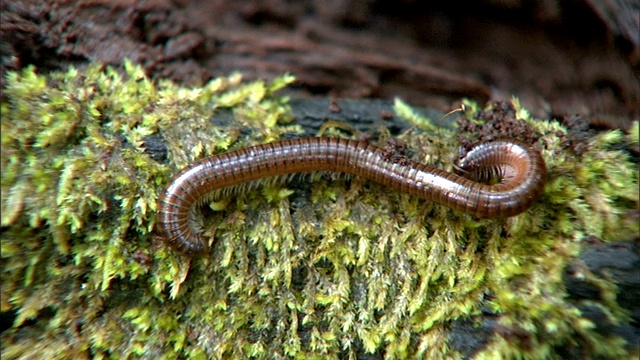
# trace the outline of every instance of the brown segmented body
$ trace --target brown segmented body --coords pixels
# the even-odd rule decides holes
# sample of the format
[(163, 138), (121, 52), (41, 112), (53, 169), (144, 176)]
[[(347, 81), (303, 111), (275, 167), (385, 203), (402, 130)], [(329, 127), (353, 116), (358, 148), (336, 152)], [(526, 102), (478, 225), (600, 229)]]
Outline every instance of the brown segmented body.
[[(474, 216), (488, 218), (500, 218), (514, 216), (526, 210), (543, 190), (546, 170), (544, 161), (539, 152), (517, 140), (500, 140), (478, 144), (459, 161), (457, 168), (465, 177), (430, 166), (406, 159), (399, 161), (390, 160), (388, 152), (367, 142), (336, 138), (303, 138), (269, 143), (216, 155), (202, 159), (186, 167), (175, 176), (160, 196), (158, 218), (159, 228), (167, 242), (180, 251), (191, 254), (207, 251), (208, 244), (194, 218), (197, 207), (206, 198), (217, 191), (270, 177), (298, 173), (320, 171), (342, 172), (356, 175), (409, 194), (438, 203)], [(466, 177), (482, 179), (490, 176), (498, 178), (498, 182), (491, 186)]]

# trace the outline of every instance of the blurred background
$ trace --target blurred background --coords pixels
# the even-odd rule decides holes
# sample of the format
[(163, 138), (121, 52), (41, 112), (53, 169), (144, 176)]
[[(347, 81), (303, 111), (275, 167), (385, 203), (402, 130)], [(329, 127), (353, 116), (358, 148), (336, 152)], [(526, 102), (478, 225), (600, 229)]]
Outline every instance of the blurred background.
[(213, 77), (240, 70), (247, 79), (270, 78), (289, 71), (297, 77), (296, 86), (288, 91), (300, 96), (328, 96), (332, 98), (402, 98), (413, 104), (447, 111), (457, 107), (461, 98), (470, 98), (480, 102), (509, 99), (515, 95), (535, 116), (560, 118), (578, 113), (595, 127), (626, 128), (632, 119), (640, 118), (640, 87), (638, 78), (640, 58), (640, 2), (636, 0), (502, 0), (425, 2), (416, 0), (266, 0), (234, 1), (230, 0), (66, 1), (4, 0), (0, 6), (0, 71), (14, 70), (34, 63), (41, 72), (64, 68), (70, 64), (81, 67), (95, 60), (120, 67), (126, 57), (142, 65), (153, 79), (168, 78), (182, 84), (198, 86)]

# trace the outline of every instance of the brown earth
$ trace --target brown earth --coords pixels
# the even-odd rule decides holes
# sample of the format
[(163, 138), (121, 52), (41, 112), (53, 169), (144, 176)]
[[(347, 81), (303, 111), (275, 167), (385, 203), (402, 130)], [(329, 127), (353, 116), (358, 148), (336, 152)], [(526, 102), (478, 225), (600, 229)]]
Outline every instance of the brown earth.
[(0, 70), (5, 71), (35, 64), (41, 72), (64, 68), (71, 64), (81, 67), (95, 61), (121, 66), (125, 57), (142, 64), (152, 79), (169, 78), (181, 84), (199, 85), (216, 76), (240, 70), (249, 78), (270, 78), (288, 71), (297, 77), (296, 95), (317, 95), (338, 98), (372, 98), (391, 99), (398, 96), (413, 104), (447, 111), (457, 107), (461, 97), (468, 97), (478, 101), (505, 100), (515, 95), (538, 117), (561, 117), (577, 114), (598, 126), (626, 128), (630, 120), (640, 118), (640, 41), (638, 17), (640, 5), (637, 1), (547, 0), (539, 2), (520, 0), (451, 1), (428, 5), (416, 0), (298, 1), (165, 0), (127, 1), (121, 0), (63, 1), (15, 0), (2, 2), (0, 17)]

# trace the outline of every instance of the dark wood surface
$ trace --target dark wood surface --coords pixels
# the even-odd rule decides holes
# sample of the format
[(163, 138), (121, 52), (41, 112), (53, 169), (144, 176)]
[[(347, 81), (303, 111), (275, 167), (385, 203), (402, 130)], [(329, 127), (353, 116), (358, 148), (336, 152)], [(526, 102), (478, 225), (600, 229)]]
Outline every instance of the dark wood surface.
[(606, 127), (628, 127), (630, 118), (640, 117), (640, 86), (638, 82), (640, 43), (638, 32), (639, 2), (618, 0), (482, 1), (450, 1), (433, 4), (417, 1), (305, 1), (151, 0), (132, 3), (128, 1), (63, 1), (15, 0), (2, 2), (0, 18), (0, 70), (5, 71), (35, 63), (42, 71), (63, 68), (70, 64), (81, 66), (94, 61), (120, 66), (126, 57), (143, 65), (150, 76), (156, 79), (169, 78), (183, 84), (199, 85), (216, 76), (239, 70), (248, 78), (270, 78), (285, 72), (293, 73), (298, 80), (294, 91), (302, 95), (329, 96), (337, 98), (377, 98), (389, 100), (398, 95), (412, 104), (447, 111), (456, 107), (460, 98), (467, 97), (482, 102), (489, 100), (507, 100), (513, 95), (520, 97), (523, 105), (539, 117), (559, 117), (578, 113), (594, 124)]

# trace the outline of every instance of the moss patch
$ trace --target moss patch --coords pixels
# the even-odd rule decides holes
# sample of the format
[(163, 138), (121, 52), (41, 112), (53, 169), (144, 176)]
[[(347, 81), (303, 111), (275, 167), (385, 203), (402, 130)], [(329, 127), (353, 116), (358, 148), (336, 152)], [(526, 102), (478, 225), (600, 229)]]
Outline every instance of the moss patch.
[[(568, 131), (559, 122), (534, 120), (514, 100), (515, 114), (539, 135), (537, 143), (547, 162), (549, 177), (543, 196), (526, 214), (503, 220), (479, 220), (356, 178), (328, 180), (313, 174), (306, 187), (268, 185), (214, 204), (210, 220), (217, 239), (210, 254), (192, 259), (179, 255), (153, 236), (157, 195), (177, 169), (202, 156), (299, 133), (284, 99), (273, 93), (293, 80), (288, 75), (270, 82), (243, 83), (239, 75), (216, 79), (202, 88), (186, 89), (167, 82), (151, 83), (138, 68), (128, 64), (124, 75), (97, 66), (42, 77), (32, 68), (7, 75), (6, 102), (2, 102), (2, 312), (16, 312), (15, 324), (2, 334), (3, 355), (12, 358), (31, 355), (51, 359), (87, 355), (97, 358), (152, 357), (162, 358), (277, 357), (310, 358), (353, 358), (366, 352), (391, 357), (460, 357), (463, 353), (449, 345), (452, 321), (491, 311), (503, 329), (517, 329), (527, 341), (511, 341), (505, 336), (493, 336), (476, 357), (515, 356), (544, 359), (561, 346), (588, 345), (594, 354), (613, 357), (626, 354), (622, 340), (602, 337), (566, 298), (561, 276), (566, 263), (578, 254), (585, 234), (609, 240), (626, 240), (638, 234), (638, 223), (626, 221), (625, 213), (638, 207), (638, 167), (620, 147), (628, 143), (638, 144), (638, 122), (628, 136), (616, 131), (598, 134), (579, 157), (563, 146), (560, 134)], [(395, 113), (419, 129), (403, 136), (415, 159), (451, 170), (458, 151), (455, 130), (440, 128), (398, 100)], [(151, 157), (145, 144), (160, 134), (167, 142), (168, 163)], [(605, 309), (615, 321), (627, 321), (626, 313), (617, 306), (613, 295)], [(465, 115), (473, 119), (479, 106), (468, 102)]]

